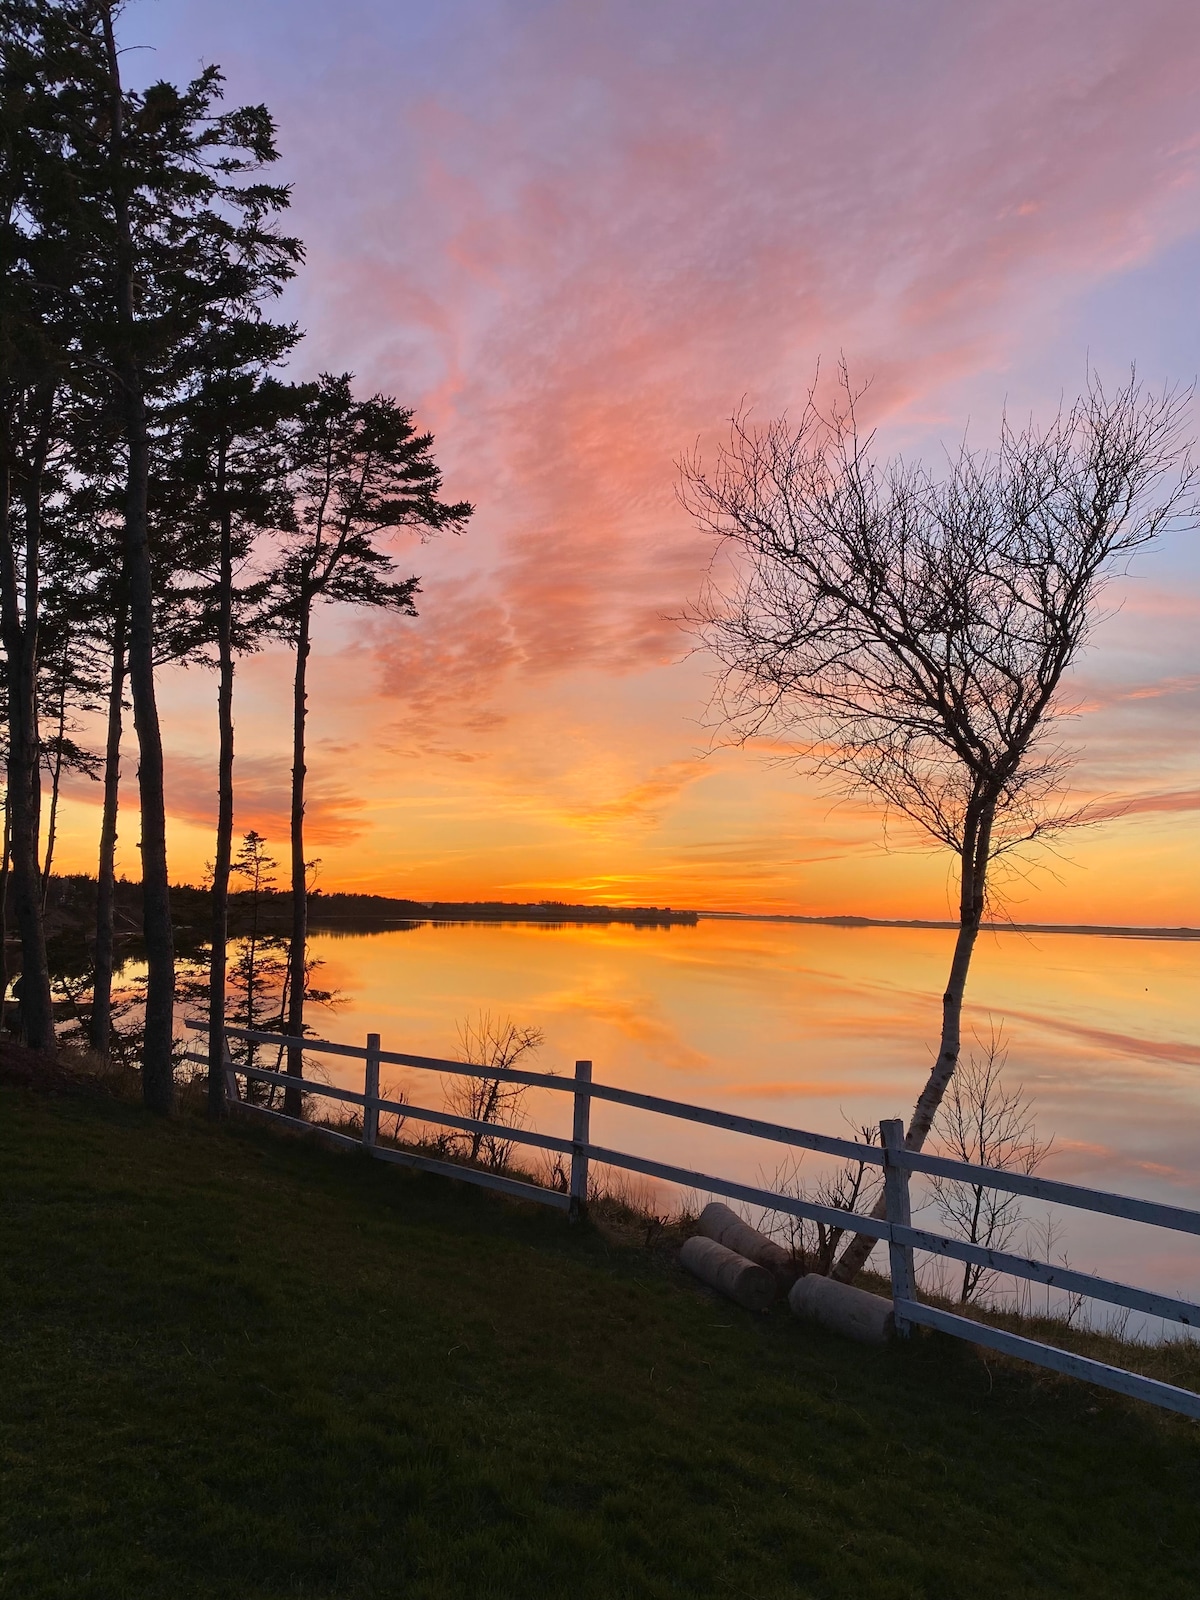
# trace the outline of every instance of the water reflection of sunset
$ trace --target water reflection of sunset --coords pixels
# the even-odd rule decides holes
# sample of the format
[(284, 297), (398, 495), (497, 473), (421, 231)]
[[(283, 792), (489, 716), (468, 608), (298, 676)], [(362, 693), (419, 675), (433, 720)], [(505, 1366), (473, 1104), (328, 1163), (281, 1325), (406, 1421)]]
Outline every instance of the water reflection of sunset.
[[(541, 1064), (569, 1073), (575, 1058), (592, 1058), (597, 1079), (827, 1132), (907, 1112), (924, 1077), (936, 1037), (951, 937), (948, 932), (702, 920), (696, 928), (429, 926), (368, 936), (318, 937), (323, 979), (342, 990), (346, 1002), (337, 1015), (313, 1021), (331, 1037), (354, 1040), (378, 1030), (386, 1047), (442, 1056), (455, 1050), (454, 1021), (483, 1006), (546, 1030)], [(967, 1027), (982, 1036), (1001, 1025), (1010, 1047), (1007, 1077), (1034, 1096), (1039, 1133), (1056, 1141), (1044, 1171), (1077, 1181), (1187, 1204), (1200, 1202), (1194, 1155), (1200, 1119), (1200, 1043), (1195, 1036), (1195, 997), (1200, 981), (1200, 943), (1004, 933), (982, 935), (970, 992)], [(779, 1148), (598, 1105), (594, 1138), (719, 1173), (772, 1174), (781, 1160)], [(1144, 1280), (1148, 1269), (1173, 1288), (1200, 1271), (1200, 1253), (1188, 1239), (1160, 1238), (1107, 1219), (1060, 1216), (1072, 1260)], [(532, 1109), (539, 1126), (565, 1127), (566, 1109), (545, 1095)], [(431, 1093), (428, 1078), (396, 1071), (395, 1082), (417, 1091)]]

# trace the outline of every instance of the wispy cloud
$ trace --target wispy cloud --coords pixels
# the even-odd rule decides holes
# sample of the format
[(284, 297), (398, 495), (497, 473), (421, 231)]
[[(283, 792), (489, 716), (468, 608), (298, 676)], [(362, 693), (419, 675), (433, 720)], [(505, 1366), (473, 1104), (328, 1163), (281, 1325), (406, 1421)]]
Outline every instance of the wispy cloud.
[[(315, 761), (309, 827), (333, 877), (440, 893), (577, 882), (649, 899), (930, 914), (944, 903), (943, 862), (880, 855), (878, 819), (827, 820), (792, 777), (741, 751), (713, 771), (693, 761), (710, 684), (674, 620), (697, 589), (710, 551), (675, 499), (676, 459), (696, 442), (709, 453), (740, 400), (765, 418), (799, 402), (818, 356), (842, 352), (872, 385), (863, 412), (885, 442), (925, 451), (959, 434), (977, 397), (1013, 380), (1043, 410), (1083, 374), (1089, 295), (1167, 254), (1200, 227), (1195, 85), (1200, 65), (1200, 12), (1191, 0), (996, 1), (987, 7), (863, 0), (823, 8), (766, 0), (737, 14), (713, 0), (511, 7), (456, 0), (428, 9), (419, 29), (389, 0), (345, 0), (334, 12), (309, 0), (142, 9), (146, 28), (169, 13), (153, 70), (187, 71), (200, 53), (229, 64), (231, 96), (266, 100), (278, 114), (309, 264), (287, 307), (308, 330), (299, 367), (356, 368), (361, 384), (397, 393), (434, 431), (448, 491), (479, 506), (463, 537), (397, 547), (423, 582), (418, 620), (359, 616), (314, 662), (313, 735), (354, 741), (353, 755)], [(1077, 726), (1090, 755), (1085, 788), (1135, 796), (1124, 815), (1188, 816), (1198, 775), (1169, 720), (1195, 700), (1188, 631), (1198, 599), (1177, 555), (1108, 627), (1124, 652)], [(286, 819), (286, 676), (259, 663), (244, 675), (263, 699), (239, 774), (241, 815), (278, 834)], [(189, 756), (171, 790), (175, 816), (209, 826), (212, 771)], [(1038, 375), (1042, 344), (1074, 323), (1079, 371)], [(1130, 893), (1150, 904), (1149, 876), (1130, 866), (1104, 889), (1115, 920)], [(999, 400), (971, 428), (990, 434)], [(1173, 904), (1193, 893), (1181, 868)]]
[[(281, 844), (288, 836), (290, 825), (290, 766), (285, 758), (274, 756), (241, 756), (236, 762), (236, 827), (239, 834), (254, 828), (274, 843)], [(314, 845), (344, 846), (360, 839), (368, 827), (367, 806), (363, 796), (317, 770), (309, 781), (306, 806), (306, 841)], [(215, 766), (210, 762), (190, 755), (168, 755), (166, 766), (167, 807), (170, 815), (183, 821), (207, 827), (215, 827), (217, 807)]]
[(1200, 810), (1200, 789), (1188, 789), (1143, 793), (1102, 801), (1092, 808), (1090, 814), (1097, 820), (1111, 819), (1142, 814), (1164, 813), (1171, 814)]
[(574, 820), (587, 827), (634, 819), (657, 819), (682, 792), (705, 776), (703, 764), (694, 760), (678, 760), (663, 765), (613, 799), (569, 810), (567, 814)]

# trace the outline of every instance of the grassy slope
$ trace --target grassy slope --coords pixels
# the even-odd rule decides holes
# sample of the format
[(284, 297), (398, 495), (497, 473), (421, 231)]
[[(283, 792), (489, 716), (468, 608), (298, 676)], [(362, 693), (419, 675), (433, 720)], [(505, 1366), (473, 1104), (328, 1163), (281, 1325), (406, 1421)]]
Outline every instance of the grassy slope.
[(252, 1130), (216, 1131), (188, 1118), (165, 1126), (126, 1105), (0, 1090), (4, 1272), (0, 1594), (13, 1597), (250, 1596), (648, 1596), (1129, 1597), (1200, 1594), (1200, 1430), (1088, 1390), (985, 1364), (967, 1347), (931, 1338), (891, 1351), (868, 1351), (798, 1326), (783, 1311), (759, 1320), (704, 1296), (672, 1266), (471, 1189), (334, 1155)]

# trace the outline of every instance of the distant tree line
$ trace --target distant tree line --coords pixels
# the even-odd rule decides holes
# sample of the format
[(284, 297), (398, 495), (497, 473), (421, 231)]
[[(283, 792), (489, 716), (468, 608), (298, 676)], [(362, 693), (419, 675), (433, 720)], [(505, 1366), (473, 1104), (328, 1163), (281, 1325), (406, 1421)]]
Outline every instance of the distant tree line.
[[(318, 606), (336, 601), (414, 614), (419, 580), (398, 573), (387, 540), (399, 530), (460, 530), (473, 508), (444, 500), (431, 435), (418, 431), (411, 410), (386, 395), (359, 396), (347, 372), (299, 384), (282, 376), (302, 332), (269, 312), (305, 260), (302, 243), (283, 229), (291, 192), (264, 176), (278, 159), (275, 124), (266, 106), (223, 107), (221, 70), (209, 66), (191, 82), (130, 89), (122, 82), (117, 5), (107, 0), (0, 0), (0, 629), (6, 780), (0, 898), (20, 937), (20, 1027), (30, 1048), (51, 1053), (56, 1045), (44, 916), (63, 775), (83, 770), (103, 783), (88, 1039), (100, 1054), (112, 1047), (115, 874), (122, 723), (130, 701), (138, 751), (142, 918), (147, 963), (142, 1078), (147, 1106), (171, 1109), (176, 962), (169, 889), (159, 671), (170, 663), (204, 663), (217, 671), (217, 821), (212, 871), (209, 1006), (214, 1024), (225, 1015), (229, 892), (234, 860), (234, 690), (237, 659), (281, 637), (294, 652), (290, 866), (292, 914), (284, 1021), (301, 1037), (306, 993), (305, 737), (313, 621)], [(81, 715), (99, 712), (107, 719), (103, 751), (75, 743)], [(210, 1104), (220, 1111), (220, 1039), (211, 1039)]]

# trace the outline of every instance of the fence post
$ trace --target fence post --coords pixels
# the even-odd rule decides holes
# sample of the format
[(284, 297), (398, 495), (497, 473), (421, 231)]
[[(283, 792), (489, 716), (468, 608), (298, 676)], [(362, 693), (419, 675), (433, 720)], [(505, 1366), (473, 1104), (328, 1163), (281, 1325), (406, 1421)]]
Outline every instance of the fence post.
[[(880, 1122), (880, 1131), (884, 1152), (884, 1182), (886, 1218), (890, 1225), (911, 1226), (909, 1186), (909, 1171), (897, 1162), (896, 1155), (904, 1146), (904, 1125), (900, 1119), (887, 1119)], [(915, 1299), (915, 1281), (912, 1249), (889, 1240), (890, 1268), (893, 1302)], [(898, 1309), (894, 1309), (895, 1330), (898, 1337), (908, 1337), (912, 1326)]]
[(363, 1109), (363, 1124), (362, 1141), (365, 1148), (369, 1149), (375, 1146), (377, 1140), (379, 1116), (380, 1035), (370, 1032), (367, 1036), (364, 1088), (365, 1103)]
[(568, 1216), (570, 1221), (579, 1221), (587, 1212), (588, 1161), (587, 1148), (590, 1137), (590, 1120), (592, 1061), (582, 1060), (575, 1063), (575, 1082), (571, 1164), (570, 1171), (570, 1202)]

